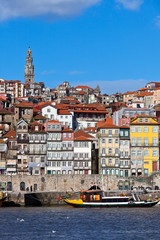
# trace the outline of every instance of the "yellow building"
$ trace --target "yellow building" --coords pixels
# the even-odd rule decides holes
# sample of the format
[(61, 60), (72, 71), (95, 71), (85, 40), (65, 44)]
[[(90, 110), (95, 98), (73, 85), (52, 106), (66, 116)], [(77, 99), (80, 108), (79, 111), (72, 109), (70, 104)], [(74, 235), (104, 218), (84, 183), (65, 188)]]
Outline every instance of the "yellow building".
[(131, 145), (131, 176), (138, 176), (142, 175), (146, 176), (154, 172), (159, 170), (159, 125), (157, 120), (153, 117), (145, 115), (142, 115), (135, 118), (131, 121), (130, 131)]

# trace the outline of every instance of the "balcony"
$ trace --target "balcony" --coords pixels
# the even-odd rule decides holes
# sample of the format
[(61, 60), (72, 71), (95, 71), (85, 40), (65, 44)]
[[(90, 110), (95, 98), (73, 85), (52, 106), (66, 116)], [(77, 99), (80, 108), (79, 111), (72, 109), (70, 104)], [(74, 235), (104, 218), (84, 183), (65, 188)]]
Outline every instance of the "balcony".
[(28, 138), (26, 139), (17, 139), (17, 143), (29, 143), (29, 139)]
[(153, 143), (147, 143), (149, 144), (145, 143), (139, 144), (141, 143), (137, 144), (139, 143), (131, 143), (131, 146), (134, 147), (134, 146), (137, 147), (159, 147), (159, 146), (158, 142), (157, 144)]

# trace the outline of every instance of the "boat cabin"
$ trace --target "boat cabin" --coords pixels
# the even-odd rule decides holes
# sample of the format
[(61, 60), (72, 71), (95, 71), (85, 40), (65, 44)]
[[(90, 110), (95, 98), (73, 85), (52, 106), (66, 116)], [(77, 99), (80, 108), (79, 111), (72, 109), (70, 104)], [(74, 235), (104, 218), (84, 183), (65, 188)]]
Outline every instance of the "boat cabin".
[(100, 202), (102, 201), (102, 197), (103, 193), (101, 190), (86, 190), (88, 191), (81, 192), (80, 197), (80, 199), (84, 200), (82, 201), (85, 202)]

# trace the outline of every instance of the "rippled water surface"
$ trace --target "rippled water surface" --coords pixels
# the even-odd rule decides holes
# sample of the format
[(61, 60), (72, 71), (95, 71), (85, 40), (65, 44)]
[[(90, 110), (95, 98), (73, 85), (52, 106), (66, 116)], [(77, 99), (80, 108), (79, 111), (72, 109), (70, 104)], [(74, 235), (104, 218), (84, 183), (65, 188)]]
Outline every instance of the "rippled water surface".
[(23, 240), (28, 239), (32, 240), (40, 239), (68, 239), (72, 240), (79, 239), (96, 239), (123, 240), (125, 239), (144, 240), (160, 239), (160, 206), (156, 206), (152, 208), (144, 209), (140, 208), (134, 209), (119, 208), (113, 209), (73, 209), (75, 208), (65, 207), (35, 208), (0, 208), (1, 219), (0, 228), (0, 239), (7, 240), (13, 239), (16, 240)]

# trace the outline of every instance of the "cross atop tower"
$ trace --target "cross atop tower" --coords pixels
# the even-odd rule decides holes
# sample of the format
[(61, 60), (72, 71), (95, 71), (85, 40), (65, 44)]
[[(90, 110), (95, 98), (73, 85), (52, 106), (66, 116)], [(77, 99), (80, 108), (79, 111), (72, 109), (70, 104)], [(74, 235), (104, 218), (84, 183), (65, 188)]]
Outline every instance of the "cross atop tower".
[(30, 50), (30, 46), (27, 51), (27, 55), (26, 59), (25, 70), (24, 76), (25, 80), (25, 84), (30, 83), (28, 84), (34, 83), (34, 65), (32, 64), (33, 60), (32, 55), (32, 51)]

